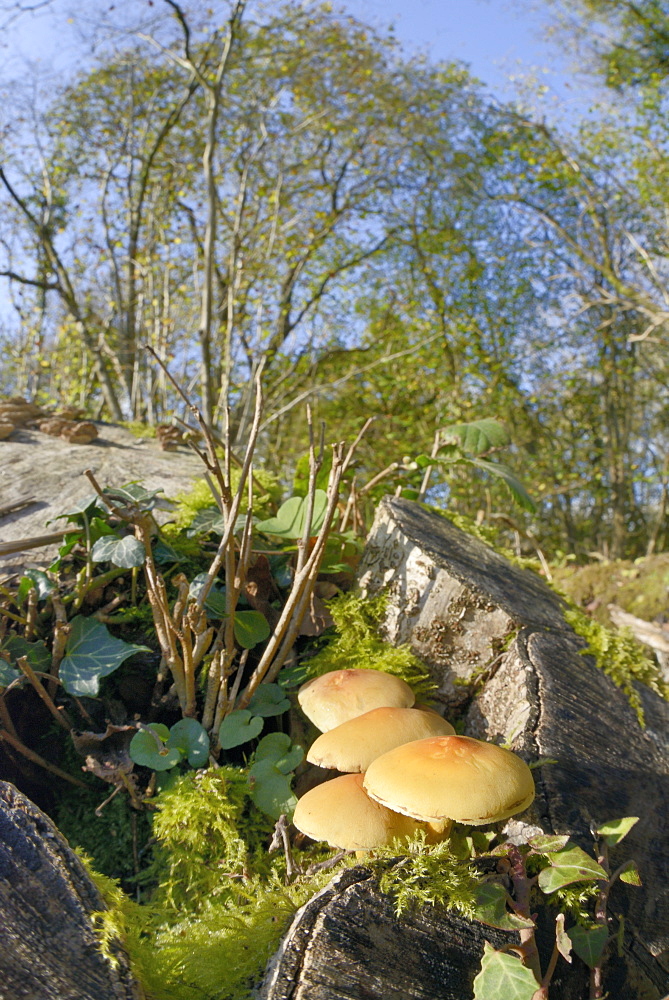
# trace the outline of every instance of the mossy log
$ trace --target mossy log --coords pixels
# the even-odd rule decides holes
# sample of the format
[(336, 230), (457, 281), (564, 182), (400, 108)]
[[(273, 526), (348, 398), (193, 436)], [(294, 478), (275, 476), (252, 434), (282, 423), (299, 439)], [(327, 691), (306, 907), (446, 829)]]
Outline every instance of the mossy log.
[(130, 974), (127, 958), (119, 946), (113, 950), (113, 965), (99, 952), (91, 915), (106, 908), (103, 901), (81, 862), (49, 819), (9, 783), (0, 781), (0, 1000), (140, 1000), (141, 995)]
[[(639, 688), (647, 725), (643, 729), (625, 696), (582, 650), (583, 643), (564, 622), (564, 604), (539, 576), (517, 567), (437, 514), (405, 500), (385, 499), (380, 506), (362, 562), (360, 581), (369, 594), (384, 590), (390, 595), (385, 627), (392, 642), (407, 642), (430, 670), (443, 706), (466, 709), (466, 734), (508, 744), (528, 760), (551, 759), (536, 771), (537, 799), (530, 811), (507, 824), (506, 835), (521, 838), (528, 832), (567, 834), (592, 853), (591, 826), (626, 815), (641, 817), (625, 840), (612, 853), (613, 866), (633, 857), (640, 869), (643, 887), (615, 884), (609, 902), (613, 931), (624, 916), (624, 954), (608, 948), (604, 983), (609, 1000), (662, 1000), (669, 989), (669, 705), (650, 690)], [(489, 930), (434, 910), (399, 919), (371, 880), (333, 887), (334, 896), (318, 896), (299, 913), (273, 963), (260, 993), (262, 1000), (386, 1000), (393, 997), (472, 998), (472, 983)], [(576, 956), (570, 966), (561, 959), (550, 1000), (587, 997), (587, 968)], [(549, 909), (540, 918), (540, 947), (550, 951), (552, 929)], [(420, 940), (420, 957), (415, 963), (406, 941)]]

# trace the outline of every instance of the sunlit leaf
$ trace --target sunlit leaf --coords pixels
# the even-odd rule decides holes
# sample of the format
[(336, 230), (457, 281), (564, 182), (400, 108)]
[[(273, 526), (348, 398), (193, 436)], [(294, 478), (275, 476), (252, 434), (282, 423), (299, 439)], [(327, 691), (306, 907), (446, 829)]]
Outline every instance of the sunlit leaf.
[(505, 464), (494, 462), (478, 458), (470, 458), (471, 463), (492, 475), (502, 480), (510, 491), (514, 499), (522, 508), (532, 512), (536, 511), (536, 506), (523, 485)]
[(481, 970), (474, 980), (474, 1000), (531, 1000), (540, 986), (529, 968), (523, 965), (519, 957), (496, 950), (485, 940), (483, 957), (481, 963)]
[(475, 456), (484, 454), (494, 448), (507, 446), (510, 442), (509, 434), (495, 419), (485, 418), (481, 420), (452, 425), (440, 430), (439, 439), (442, 444), (456, 443), (460, 449), (468, 455)]
[(632, 828), (638, 821), (640, 817), (624, 817), (619, 819), (613, 820), (600, 825), (596, 831), (598, 835), (604, 839), (608, 846), (613, 846), (622, 841)]
[(643, 884), (640, 875), (637, 864), (633, 860), (629, 860), (620, 871), (618, 876), (620, 880), (628, 884), (636, 886), (640, 886)]
[[(263, 533), (287, 538), (296, 539), (303, 536), (308, 507), (307, 498), (299, 497), (290, 497), (280, 508), (276, 516), (257, 523), (256, 530)], [(312, 519), (310, 527), (310, 534), (315, 536), (321, 528), (324, 520), (328, 502), (327, 493), (323, 490), (317, 489), (315, 493)]]
[(566, 849), (546, 854), (551, 866), (539, 872), (538, 881), (539, 887), (546, 893), (550, 893), (563, 886), (580, 881), (604, 880), (608, 878), (606, 871), (582, 849), (570, 844)]
[(234, 617), (234, 633), (236, 641), (244, 648), (251, 649), (268, 638), (270, 634), (270, 626), (265, 616), (257, 611), (237, 611)]
[(488, 925), (505, 930), (520, 930), (534, 927), (534, 922), (530, 919), (523, 918), (510, 911), (507, 907), (507, 893), (504, 887), (498, 883), (481, 883), (476, 893), (474, 916), (480, 921)]
[(167, 746), (179, 750), (193, 768), (199, 768), (206, 765), (209, 758), (210, 744), (207, 732), (197, 720), (192, 718), (183, 718), (173, 725), (170, 730)]
[(151, 768), (156, 771), (165, 771), (170, 769), (180, 762), (182, 755), (180, 749), (167, 747), (166, 742), (169, 737), (169, 731), (165, 725), (152, 723), (148, 727), (137, 732), (131, 740), (128, 752), (131, 758), (136, 764)]
[(130, 535), (119, 538), (114, 535), (109, 535), (100, 538), (96, 541), (91, 552), (91, 558), (93, 562), (109, 562), (118, 567), (125, 568), (130, 568), (142, 566), (146, 557), (146, 551), (142, 542)]
[(221, 723), (218, 736), (221, 749), (231, 749), (249, 742), (257, 737), (263, 729), (264, 723), (262, 718), (254, 715), (246, 709), (233, 711)]

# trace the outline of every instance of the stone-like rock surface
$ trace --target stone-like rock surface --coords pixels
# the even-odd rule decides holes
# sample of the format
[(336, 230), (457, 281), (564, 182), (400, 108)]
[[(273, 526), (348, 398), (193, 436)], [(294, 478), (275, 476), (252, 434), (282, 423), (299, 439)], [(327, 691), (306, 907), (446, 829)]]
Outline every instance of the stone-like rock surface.
[[(649, 689), (639, 689), (647, 724), (643, 729), (624, 695), (582, 650), (583, 644), (564, 622), (562, 602), (537, 575), (517, 568), (442, 517), (406, 500), (385, 499), (380, 506), (361, 566), (361, 584), (372, 594), (384, 587), (389, 595), (386, 629), (393, 642), (408, 642), (429, 667), (445, 706), (467, 703), (466, 734), (508, 744), (528, 760), (551, 759), (535, 771), (537, 798), (530, 810), (507, 824), (507, 836), (522, 836), (527, 827), (569, 836), (592, 853), (591, 825), (628, 815), (640, 820), (611, 856), (613, 867), (633, 857), (639, 866), (643, 887), (615, 884), (608, 906), (615, 927), (624, 916), (624, 955), (610, 947), (604, 973), (608, 1000), (667, 1000), (669, 979), (669, 705)], [(350, 1000), (385, 1000), (390, 996), (471, 999), (473, 974), (482, 952), (482, 939), (456, 926), (445, 915), (421, 914), (423, 955), (415, 971), (404, 937), (416, 934), (411, 920), (397, 919), (374, 885), (367, 881), (362, 904), (360, 883), (336, 895), (337, 905), (327, 905), (315, 918), (309, 904), (297, 917), (264, 983), (261, 1000)], [(588, 997), (587, 970), (577, 957), (570, 966), (560, 960), (558, 977), (551, 986), (551, 1000)], [(394, 956), (400, 956), (418, 980), (413, 992), (394, 992), (399, 977)], [(361, 963), (370, 948), (364, 933), (379, 947), (380, 964), (370, 955), (374, 973), (368, 977)], [(550, 926), (544, 928), (544, 945), (550, 952)], [(332, 969), (344, 969), (340, 986)]]
[[(90, 468), (101, 486), (122, 486), (128, 482), (139, 481), (148, 489), (163, 489), (166, 497), (188, 490), (194, 479), (203, 475), (203, 467), (197, 456), (185, 446), (174, 452), (163, 452), (154, 439), (139, 440), (123, 427), (98, 423), (99, 436), (89, 444), (75, 444), (34, 430), (20, 429), (0, 447), (0, 468), (2, 479), (0, 494), (0, 543), (7, 543), (56, 531), (66, 522), (53, 520), (93, 491), (83, 472)], [(0, 574), (27, 566), (44, 566), (54, 558), (58, 545), (52, 541), (51, 545), (0, 556)], [(2, 511), (25, 500), (31, 500), (30, 504), (3, 516)]]
[(97, 945), (91, 915), (105, 908), (103, 901), (80, 861), (48, 818), (10, 784), (0, 781), (0, 1000), (140, 1000), (140, 993), (130, 974), (126, 955), (119, 947), (114, 950), (114, 966), (104, 958)]

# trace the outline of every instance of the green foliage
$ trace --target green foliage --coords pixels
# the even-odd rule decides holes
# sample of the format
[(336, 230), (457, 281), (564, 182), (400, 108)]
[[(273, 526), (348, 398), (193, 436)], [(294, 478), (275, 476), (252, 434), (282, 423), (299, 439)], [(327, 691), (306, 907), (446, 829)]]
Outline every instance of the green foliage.
[(311, 677), (339, 669), (363, 668), (374, 669), (399, 676), (411, 686), (418, 697), (427, 697), (434, 687), (423, 665), (413, 654), (407, 645), (394, 646), (382, 639), (379, 633), (388, 599), (382, 595), (367, 599), (356, 592), (337, 596), (328, 605), (335, 624), (335, 634), (314, 657), (306, 663), (307, 674)]
[(383, 871), (380, 877), (380, 889), (395, 899), (395, 911), (398, 916), (408, 910), (429, 905), (443, 905), (470, 919), (474, 920), (480, 883), (480, 872), (470, 860), (454, 858), (447, 840), (431, 847), (426, 847), (424, 834), (418, 834), (415, 838), (401, 845), (402, 852), (408, 854), (402, 860)]
[[(203, 479), (196, 479), (188, 492), (178, 493), (173, 498), (177, 506), (173, 514), (176, 531), (184, 532), (192, 526), (198, 514), (207, 511), (212, 511), (213, 515), (217, 516), (213, 497), (208, 483)], [(266, 470), (254, 470), (254, 481), (261, 490), (256, 490), (253, 501), (253, 516), (260, 518), (269, 516), (281, 498), (281, 487), (276, 475)], [(231, 471), (231, 489), (234, 494), (240, 479), (240, 471), (234, 467)]]
[(168, 770), (187, 759), (191, 767), (196, 768), (205, 766), (209, 757), (209, 740), (207, 732), (199, 722), (192, 718), (182, 718), (169, 729), (161, 723), (151, 723), (137, 732), (130, 743), (129, 754), (134, 763), (160, 771)]
[(594, 656), (596, 664), (623, 691), (636, 714), (640, 724), (644, 726), (644, 714), (639, 695), (634, 686), (635, 682), (645, 684), (662, 697), (669, 698), (669, 687), (662, 677), (659, 667), (647, 657), (641, 646), (628, 629), (613, 631), (589, 618), (579, 610), (574, 608), (565, 611), (565, 621), (587, 642), (587, 647), (582, 654)]
[(606, 606), (613, 604), (634, 615), (649, 621), (667, 612), (667, 586), (669, 579), (669, 552), (636, 560), (618, 560), (592, 562), (582, 566), (567, 565), (554, 569), (554, 583), (580, 608), (595, 602), (592, 616), (603, 625), (611, 624)]
[(258, 744), (248, 774), (252, 800), (261, 811), (276, 821), (284, 813), (290, 820), (298, 800), (291, 789), (292, 773), (304, 758), (304, 750), (298, 745), (293, 745), (289, 735), (282, 733), (273, 733), (264, 737)]
[(142, 439), (154, 439), (156, 436), (156, 429), (155, 425), (149, 424), (136, 420), (137, 421), (122, 421), (121, 426), (125, 427), (135, 438)]
[(113, 672), (128, 658), (138, 652), (150, 651), (149, 647), (127, 643), (112, 636), (105, 625), (90, 617), (77, 616), (70, 621), (71, 630), (66, 644), (65, 655), (60, 666), (60, 678), (66, 691), (76, 696), (96, 696), (99, 688), (99, 680)]
[[(276, 516), (257, 523), (255, 529), (263, 533), (289, 539), (298, 539), (302, 537), (304, 532), (308, 510), (308, 500), (304, 497), (294, 496), (285, 501), (278, 510)], [(316, 535), (322, 526), (327, 508), (327, 493), (321, 489), (316, 489), (314, 499), (313, 509), (310, 527), (310, 536)]]
[(503, 996), (505, 1000), (531, 1000), (538, 989), (539, 984), (530, 969), (523, 965), (518, 956), (495, 950), (489, 942), (485, 941), (481, 969), (474, 980), (474, 1000), (500, 1000)]

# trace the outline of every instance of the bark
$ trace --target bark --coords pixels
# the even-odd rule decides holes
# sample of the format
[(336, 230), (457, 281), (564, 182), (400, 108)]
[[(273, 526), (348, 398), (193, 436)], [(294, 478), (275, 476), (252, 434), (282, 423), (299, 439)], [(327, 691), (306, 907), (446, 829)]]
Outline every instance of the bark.
[[(527, 760), (552, 759), (534, 771), (538, 797), (529, 811), (505, 824), (506, 836), (520, 838), (533, 832), (566, 834), (593, 854), (592, 825), (628, 815), (641, 817), (623, 842), (612, 850), (612, 868), (629, 859), (636, 859), (643, 882), (642, 888), (615, 882), (609, 901), (610, 931), (614, 935), (624, 916), (623, 955), (609, 947), (604, 968), (604, 988), (609, 1000), (659, 1000), (669, 994), (669, 858), (665, 835), (669, 817), (669, 705), (647, 688), (639, 688), (647, 726), (642, 729), (625, 696), (582, 650), (583, 643), (564, 622), (562, 600), (535, 574), (518, 568), (440, 516), (402, 499), (385, 499), (380, 506), (361, 565), (360, 583), (371, 594), (384, 588), (389, 597), (385, 627), (392, 642), (408, 642), (430, 670), (443, 704), (465, 710), (466, 734), (509, 745)], [(395, 997), (471, 1000), (473, 979), (489, 929), (433, 910), (398, 918), (371, 878), (353, 883), (335, 883), (300, 911), (270, 967), (259, 996), (263, 1000), (384, 1000)], [(550, 990), (551, 1000), (588, 997), (588, 971), (578, 957), (569, 965), (560, 959)], [(541, 906), (538, 935), (544, 970), (554, 934), (554, 913)], [(420, 959), (414, 966), (414, 954), (407, 942), (420, 937)]]
[(140, 991), (130, 975), (127, 957), (119, 945), (113, 948), (114, 965), (107, 961), (98, 949), (91, 916), (106, 907), (81, 862), (49, 819), (8, 782), (0, 782), (0, 1000), (140, 1000)]

